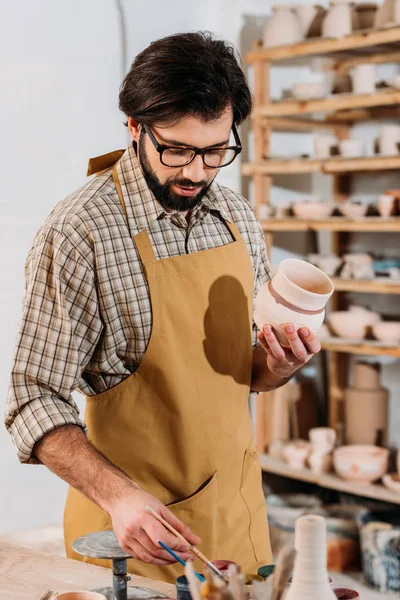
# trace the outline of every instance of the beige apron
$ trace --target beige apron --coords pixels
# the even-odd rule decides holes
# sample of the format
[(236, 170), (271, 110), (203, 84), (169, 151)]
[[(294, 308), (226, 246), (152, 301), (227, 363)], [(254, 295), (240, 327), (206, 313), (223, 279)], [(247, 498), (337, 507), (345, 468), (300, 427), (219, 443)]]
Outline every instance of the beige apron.
[[(265, 501), (262, 493), (260, 464), (254, 444), (248, 402), (252, 363), (251, 327), (252, 323), (253, 270), (247, 249), (235, 225), (225, 222), (233, 237), (233, 243), (204, 251), (157, 260), (146, 229), (132, 238), (143, 265), (149, 288), (152, 311), (152, 329), (150, 342), (138, 370), (115, 387), (86, 400), (85, 421), (92, 444), (146, 491), (156, 497), (202, 538), (200, 549), (208, 558), (235, 560), (246, 573), (256, 573), (258, 566), (272, 562)], [(107, 561), (83, 559), (71, 549), (73, 540), (87, 533), (112, 528), (111, 517), (79, 492), (70, 487), (65, 510), (64, 527), (67, 553), (69, 557), (108, 566)], [(173, 582), (182, 572), (182, 566), (177, 563), (168, 567), (149, 565), (133, 559), (128, 561), (128, 571), (151, 578)], [(125, 206), (115, 166), (113, 176), (121, 202)], [(106, 155), (93, 167), (98, 171), (109, 166)]]

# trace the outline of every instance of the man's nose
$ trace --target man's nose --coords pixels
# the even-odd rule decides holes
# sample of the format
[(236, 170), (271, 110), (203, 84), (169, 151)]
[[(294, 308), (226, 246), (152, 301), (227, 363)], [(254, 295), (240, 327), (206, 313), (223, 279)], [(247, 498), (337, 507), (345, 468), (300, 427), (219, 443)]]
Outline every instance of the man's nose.
[(192, 162), (187, 165), (183, 167), (182, 171), (183, 177), (190, 180), (195, 183), (203, 181), (207, 178), (205, 174), (205, 166), (202, 159), (201, 155), (197, 155)]

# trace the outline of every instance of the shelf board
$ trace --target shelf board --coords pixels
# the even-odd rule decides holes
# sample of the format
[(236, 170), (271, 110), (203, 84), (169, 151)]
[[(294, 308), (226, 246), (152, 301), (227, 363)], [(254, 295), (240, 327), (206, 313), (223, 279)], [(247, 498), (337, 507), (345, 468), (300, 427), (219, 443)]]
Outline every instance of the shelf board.
[(262, 470), (266, 472), (301, 481), (309, 482), (322, 487), (386, 502), (400, 504), (400, 495), (390, 491), (380, 484), (360, 485), (356, 483), (347, 481), (332, 473), (315, 474), (309, 469), (295, 469), (291, 467), (285, 462), (274, 459), (267, 454), (261, 454), (260, 459)]
[(346, 110), (384, 106), (394, 106), (400, 104), (400, 90), (388, 89), (380, 90), (373, 94), (354, 95), (349, 93), (333, 95), (320, 99), (301, 100), (295, 99), (284, 100), (255, 107), (254, 112), (254, 117), (276, 117), (299, 116), (305, 114), (320, 112), (332, 112)]
[(379, 356), (390, 356), (396, 358), (400, 358), (400, 346), (385, 346), (380, 342), (363, 340), (359, 342), (353, 342), (336, 337), (333, 337), (321, 342), (322, 348), (324, 350), (328, 350), (334, 352), (360, 355)]
[(353, 172), (384, 171), (400, 169), (400, 155), (394, 156), (380, 156), (353, 158), (349, 159), (340, 157), (323, 160), (317, 159), (307, 159), (303, 158), (289, 159), (270, 158), (259, 162), (245, 163), (242, 166), (242, 174), (249, 176), (259, 174), (269, 175), (280, 174), (284, 175), (305, 173), (320, 172), (327, 174), (335, 174)]
[(369, 53), (392, 53), (399, 49), (400, 41), (400, 26), (395, 26), (358, 32), (342, 38), (316, 38), (302, 41), (299, 43), (270, 48), (260, 47), (249, 52), (246, 56), (246, 61), (250, 63), (263, 62), (271, 62), (296, 59), (304, 57), (327, 55), (337, 58), (342, 56), (346, 58), (364, 54), (367, 59)]
[(304, 220), (297, 217), (287, 217), (284, 219), (275, 219), (261, 220), (261, 225), (265, 233), (275, 232), (296, 231), (322, 231), (365, 232), (400, 232), (400, 217), (383, 218), (379, 217), (367, 217), (360, 219), (351, 219), (343, 217), (331, 217), (326, 219)]
[(341, 292), (373, 293), (382, 294), (400, 294), (400, 283), (391, 283), (374, 280), (349, 280), (338, 278), (331, 278), (334, 285), (335, 290)]

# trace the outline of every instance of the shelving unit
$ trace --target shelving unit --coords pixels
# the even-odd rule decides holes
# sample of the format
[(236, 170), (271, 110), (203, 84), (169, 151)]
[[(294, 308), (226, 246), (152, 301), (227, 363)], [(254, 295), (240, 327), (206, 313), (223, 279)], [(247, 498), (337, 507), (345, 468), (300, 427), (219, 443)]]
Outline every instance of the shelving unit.
[[(373, 156), (350, 159), (339, 157), (322, 160), (306, 157), (271, 157), (271, 131), (316, 132), (326, 129), (339, 139), (348, 139), (353, 124), (377, 118), (400, 118), (400, 89), (386, 88), (371, 95), (338, 94), (322, 99), (305, 100), (289, 99), (272, 101), (270, 97), (270, 72), (272, 64), (302, 64), (312, 57), (322, 56), (333, 59), (333, 68), (338, 73), (346, 73), (354, 66), (367, 61), (377, 64), (400, 61), (400, 26), (362, 32), (339, 39), (313, 39), (289, 46), (263, 48), (258, 41), (245, 59), (254, 67), (254, 107), (252, 125), (254, 134), (255, 160), (242, 165), (242, 174), (253, 178), (256, 214), (263, 203), (269, 204), (273, 177), (277, 175), (320, 173), (333, 177), (333, 201), (339, 202), (348, 198), (349, 178), (356, 174), (400, 170), (400, 156)], [(400, 218), (385, 219), (372, 217), (354, 220), (337, 217), (307, 220), (291, 217), (281, 219), (273, 218), (261, 221), (269, 251), (276, 232), (308, 232), (331, 231), (333, 253), (341, 254), (344, 249), (342, 232), (400, 232)], [(329, 382), (328, 399), (329, 425), (334, 426), (343, 419), (343, 392), (346, 380), (346, 367), (349, 354), (400, 357), (400, 347), (387, 347), (373, 341), (364, 340), (357, 344), (335, 338), (324, 341), (323, 348), (327, 353)], [(343, 280), (337, 277), (334, 281), (336, 291), (332, 299), (333, 311), (341, 307), (342, 292), (381, 294), (400, 294), (400, 282)], [(256, 426), (256, 440), (264, 469), (290, 477), (316, 482), (312, 472), (292, 472), (285, 464), (275, 465), (266, 454), (262, 427)], [(352, 493), (399, 503), (400, 497), (390, 493), (380, 486), (357, 487)], [(324, 475), (321, 485), (347, 491), (354, 487), (332, 475)], [(261, 394), (256, 401), (256, 421), (259, 414), (261, 424), (264, 412), (264, 399)]]

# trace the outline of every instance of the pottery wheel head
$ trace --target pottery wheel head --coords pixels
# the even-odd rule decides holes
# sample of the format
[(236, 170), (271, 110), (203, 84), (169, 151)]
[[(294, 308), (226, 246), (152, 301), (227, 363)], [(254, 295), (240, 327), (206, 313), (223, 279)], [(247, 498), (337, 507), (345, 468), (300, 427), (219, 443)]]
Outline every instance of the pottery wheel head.
[(76, 539), (72, 545), (73, 549), (79, 554), (87, 557), (103, 559), (129, 559), (131, 556), (122, 550), (116, 539), (113, 531), (109, 531), (107, 530), (88, 534)]
[[(131, 586), (127, 586), (127, 600), (153, 600), (164, 599), (169, 598), (165, 594), (153, 589), (143, 587)], [(98, 593), (103, 594), (107, 600), (114, 600), (114, 596), (112, 588), (108, 587), (94, 590)]]

